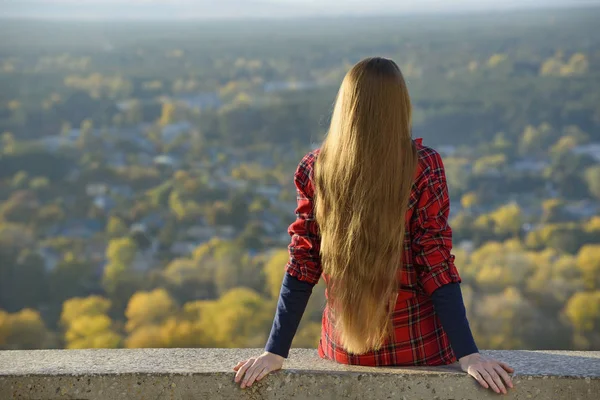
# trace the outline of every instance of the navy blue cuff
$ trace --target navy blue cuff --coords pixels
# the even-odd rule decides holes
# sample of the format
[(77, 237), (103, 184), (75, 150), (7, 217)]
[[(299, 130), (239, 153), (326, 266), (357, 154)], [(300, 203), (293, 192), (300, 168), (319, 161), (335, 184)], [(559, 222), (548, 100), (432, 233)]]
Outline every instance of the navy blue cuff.
[(283, 280), (277, 306), (275, 317), (269, 338), (265, 347), (265, 350), (271, 353), (277, 354), (285, 358), (288, 357), (292, 342), (307, 305), (313, 289), (314, 285), (300, 280), (286, 273)]

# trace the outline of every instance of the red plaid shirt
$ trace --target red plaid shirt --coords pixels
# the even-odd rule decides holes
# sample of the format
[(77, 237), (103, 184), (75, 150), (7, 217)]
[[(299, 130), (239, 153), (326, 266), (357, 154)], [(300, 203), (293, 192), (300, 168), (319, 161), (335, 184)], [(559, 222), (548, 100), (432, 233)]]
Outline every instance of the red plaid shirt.
[[(430, 296), (437, 288), (452, 282), (460, 282), (460, 276), (454, 264), (454, 257), (451, 253), (452, 243), (452, 231), (448, 224), (449, 200), (445, 174), (441, 156), (434, 150), (422, 145), (421, 139), (416, 139), (419, 160), (406, 217), (407, 230), (404, 239), (405, 250), (402, 267), (398, 272), (398, 299), (392, 315), (394, 331), (394, 337), (389, 339), (380, 350), (358, 355), (350, 355), (339, 345), (329, 316), (330, 310), (327, 304), (323, 313), (321, 338), (318, 348), (319, 356), (344, 364), (372, 366), (413, 365), (432, 365), (449, 364), (456, 361), (448, 339), (435, 313)], [(314, 186), (312, 181), (314, 163), (319, 150), (306, 155), (299, 164), (294, 179), (298, 194), (297, 219), (289, 228), (291, 243), (289, 247), (290, 259), (286, 267), (287, 272), (300, 280), (316, 284), (322, 275), (326, 283), (329, 279), (322, 272), (320, 257), (320, 239), (313, 211)]]

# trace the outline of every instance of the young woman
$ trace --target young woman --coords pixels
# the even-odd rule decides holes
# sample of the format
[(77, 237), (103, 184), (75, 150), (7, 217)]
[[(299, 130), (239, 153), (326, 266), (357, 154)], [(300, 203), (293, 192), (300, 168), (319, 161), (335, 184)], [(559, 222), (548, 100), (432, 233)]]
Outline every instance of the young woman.
[(318, 348), (320, 357), (346, 364), (373, 366), (445, 365), (458, 360), (463, 370), (472, 376), (484, 387), (502, 393), (513, 387), (509, 373), (514, 371), (507, 365), (480, 355), (471, 334), (459, 285), (460, 278), (451, 253), (452, 233), (447, 221), (450, 207), (444, 169), (440, 155), (411, 136), (411, 104), (406, 84), (399, 68), (393, 61), (381, 58), (369, 58), (358, 63), (346, 75), (338, 94), (329, 131), (321, 149), (306, 155), (298, 166), (294, 179), (298, 194), (297, 220), (290, 226), (290, 260), (287, 265), (272, 330), (263, 355), (237, 363), (235, 381), (247, 387), (282, 367), (313, 288), (322, 275), (327, 285), (327, 303), (323, 314), (321, 339)]

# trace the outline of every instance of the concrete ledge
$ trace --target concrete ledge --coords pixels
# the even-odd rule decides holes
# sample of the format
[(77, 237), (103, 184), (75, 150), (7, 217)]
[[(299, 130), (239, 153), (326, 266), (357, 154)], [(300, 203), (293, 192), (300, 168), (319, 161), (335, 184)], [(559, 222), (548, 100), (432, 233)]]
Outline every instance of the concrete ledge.
[[(84, 350), (8, 351), (0, 352), (0, 399), (56, 400), (61, 399), (99, 400), (134, 399), (158, 400), (225, 399), (428, 399), (498, 399), (498, 395), (479, 388), (475, 382), (455, 366), (432, 368), (373, 368), (344, 366), (320, 359), (314, 350), (295, 349), (281, 371), (275, 373), (249, 389), (242, 390), (234, 384), (232, 366), (242, 359), (260, 354), (261, 350), (243, 349), (140, 349), (136, 350)], [(600, 352), (561, 352), (501, 351), (486, 353), (511, 364), (516, 370), (515, 379), (516, 387), (505, 399), (545, 399), (600, 400)]]

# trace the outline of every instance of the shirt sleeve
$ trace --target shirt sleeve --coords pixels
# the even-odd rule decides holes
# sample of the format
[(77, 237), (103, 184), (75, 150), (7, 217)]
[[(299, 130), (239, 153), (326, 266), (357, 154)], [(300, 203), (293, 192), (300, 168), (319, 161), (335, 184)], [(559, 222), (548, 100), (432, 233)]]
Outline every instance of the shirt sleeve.
[(454, 263), (454, 257), (451, 253), (452, 247), (452, 231), (448, 223), (450, 204), (445, 174), (439, 160), (440, 166), (430, 176), (425, 187), (421, 192), (416, 208), (416, 214), (411, 227), (413, 261), (418, 274), (419, 283), (427, 295), (432, 295), (435, 290), (449, 283), (460, 283), (461, 279)]
[(290, 257), (286, 269), (287, 273), (301, 281), (316, 285), (321, 277), (322, 269), (320, 254), (320, 237), (318, 231), (318, 226), (314, 214), (314, 190), (312, 182), (312, 174), (315, 157), (314, 153), (310, 153), (301, 161), (294, 175), (294, 181), (297, 191), (297, 198), (296, 219), (289, 227), (288, 232), (291, 237), (291, 242), (288, 248)]
[(313, 289), (313, 285), (309, 283), (301, 281), (285, 273), (282, 284), (279, 297), (275, 316), (270, 335), (264, 350), (281, 356), (287, 358), (295, 335), (307, 305)]
[(436, 290), (432, 295), (432, 299), (436, 313), (444, 330), (447, 335), (454, 353), (457, 359), (475, 353), (479, 351), (477, 347), (471, 331), (467, 317), (460, 285), (456, 283), (452, 283), (444, 286)]

